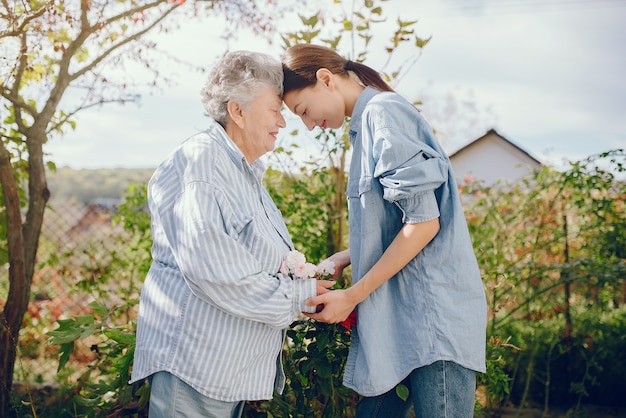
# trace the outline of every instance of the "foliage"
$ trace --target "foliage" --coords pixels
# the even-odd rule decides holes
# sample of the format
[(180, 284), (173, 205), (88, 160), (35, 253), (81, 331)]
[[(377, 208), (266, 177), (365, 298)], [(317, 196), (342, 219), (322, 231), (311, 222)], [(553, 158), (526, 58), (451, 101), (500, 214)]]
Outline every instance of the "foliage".
[[(588, 397), (610, 404), (620, 400), (616, 393), (626, 365), (624, 331), (624, 262), (612, 243), (603, 238), (604, 231), (610, 231), (614, 239), (621, 240), (625, 237), (623, 208), (624, 184), (610, 179), (621, 170), (617, 164), (606, 171), (592, 168), (604, 158), (620, 160), (624, 155), (617, 151), (572, 164), (572, 170), (557, 172), (546, 167), (524, 183), (507, 189), (505, 185), (488, 189), (470, 183), (463, 186), (468, 221), (480, 261), (492, 306), (487, 356), (487, 373), (479, 376), (479, 384), (485, 387), (486, 412), (507, 403), (524, 404), (535, 403), (577, 405)], [(316, 324), (306, 320), (298, 320), (290, 327), (284, 353), (284, 362), (288, 378), (285, 393), (270, 401), (250, 403), (246, 412), (251, 416), (305, 416), (302, 405), (312, 409), (317, 416), (352, 416), (358, 397), (340, 383), (349, 341), (349, 334), (339, 325)], [(93, 402), (92, 413), (103, 408), (138, 408), (140, 396), (146, 389), (122, 385), (109, 392), (120, 370), (113, 365), (127, 354), (111, 336), (118, 332), (132, 333), (132, 322), (112, 320), (113, 311), (128, 311), (123, 302), (117, 308), (83, 315), (63, 324), (60, 336), (68, 338), (90, 335), (95, 325), (100, 330), (98, 351), (106, 354), (88, 366), (85, 376), (101, 373), (104, 377), (89, 386), (76, 383), (74, 393), (82, 403)], [(135, 246), (128, 264), (121, 263), (107, 273), (109, 277), (115, 271), (134, 271), (139, 282), (149, 265), (149, 216), (137, 208), (145, 208), (145, 189), (137, 188), (127, 196), (125, 209), (121, 210), (119, 220), (136, 233)], [(560, 207), (550, 186), (559, 185), (558, 190), (566, 190), (563, 179), (579, 179), (574, 184), (584, 190), (568, 192), (567, 204), (577, 201), (572, 196), (586, 196), (567, 210), (568, 225), (576, 232), (558, 236), (564, 224), (552, 225), (544, 219), (554, 219), (553, 211), (539, 212), (537, 208)], [(306, 254), (323, 248), (323, 236), (308, 235), (309, 245), (298, 245)], [(277, 200), (291, 202), (291, 186), (274, 183)], [(565, 264), (555, 249), (557, 240), (565, 241), (567, 236), (570, 262)], [(563, 271), (573, 285), (568, 309), (563, 300)], [(310, 193), (317, 197), (317, 206), (324, 206), (320, 193), (321, 183), (310, 181)], [(294, 238), (300, 235), (301, 225), (292, 223), (290, 227)], [(568, 332), (565, 312), (569, 309), (572, 329)], [(85, 287), (95, 293), (100, 285)], [(311, 209), (314, 219), (322, 213)], [(130, 297), (128, 304), (136, 304), (136, 298)], [(287, 210), (284, 214), (288, 220), (293, 214)], [(512, 240), (507, 241), (510, 234), (519, 234)], [(299, 205), (293, 204), (289, 210), (300, 209)], [(349, 285), (345, 276), (340, 286)], [(307, 202), (313, 208), (316, 199)], [(529, 238), (534, 245), (528, 249)], [(529, 280), (541, 276), (541, 281)], [(494, 291), (506, 287), (506, 292)], [(604, 212), (599, 214), (598, 203)]]
[[(626, 265), (622, 248), (626, 234), (626, 216), (623, 209), (626, 184), (615, 177), (624, 176), (624, 150), (614, 150), (571, 163), (569, 170), (558, 171), (546, 166), (517, 185), (500, 184), (488, 189), (468, 178), (463, 186), (468, 222), (481, 268), (490, 308), (489, 331), (490, 336), (505, 336), (515, 349), (505, 350), (501, 361), (512, 377), (507, 393), (495, 388), (501, 401), (513, 400), (523, 406), (531, 401), (543, 401), (546, 412), (550, 403), (572, 404), (574, 393), (579, 394), (578, 403), (589, 393), (599, 370), (595, 362), (605, 354), (590, 356), (586, 341), (596, 335), (592, 328), (600, 326), (600, 318), (618, 318), (626, 300), (623, 290)], [(555, 391), (556, 374), (560, 384), (564, 391)], [(540, 397), (535, 388), (537, 383), (545, 392)], [(623, 349), (624, 340), (615, 343)]]
[(475, 407), (480, 411), (485, 405), (488, 409), (498, 407), (510, 392), (510, 384), (511, 378), (506, 371), (506, 359), (508, 349), (518, 349), (509, 343), (510, 338), (506, 341), (502, 341), (496, 336), (489, 336), (486, 347), (486, 373), (477, 374), (477, 386), (485, 388), (485, 397), (484, 406), (477, 402)]
[[(312, 259), (321, 259), (329, 256), (340, 249), (345, 236), (336, 237), (339, 231), (344, 231), (344, 225), (338, 225), (345, 221), (337, 219), (333, 212), (335, 202), (328, 197), (335, 195), (335, 185), (328, 179), (332, 174), (325, 171), (314, 171), (306, 175), (304, 174), (293, 176), (271, 168), (267, 170), (265, 181), (269, 192), (283, 214), (289, 230), (293, 232), (291, 236), (296, 248), (305, 248), (307, 256)], [(291, 190), (288, 194), (284, 193), (285, 190)], [(335, 237), (341, 242), (335, 242)]]
[[(137, 308), (140, 285), (150, 266), (150, 249), (151, 243), (149, 215), (145, 210), (146, 196), (145, 185), (132, 184), (114, 219), (115, 224), (124, 226), (124, 233), (110, 237), (116, 244), (103, 247), (121, 249), (111, 251), (110, 256), (96, 255), (90, 258), (93, 263), (82, 266), (86, 270), (82, 280), (78, 277), (77, 292), (89, 295), (90, 300), (88, 313), (57, 320), (58, 328), (48, 333), (51, 345), (59, 346), (59, 375), (73, 391), (67, 396), (71, 411), (81, 411), (87, 416), (135, 413), (144, 409), (150, 391), (145, 384), (128, 385), (134, 352)], [(84, 345), (93, 353), (86, 364), (76, 365), (68, 360)], [(57, 267), (70, 260), (64, 258), (53, 260)]]
[(350, 331), (340, 324), (335, 325), (320, 323), (314, 324), (309, 320), (300, 320), (293, 323), (287, 332), (289, 342), (284, 357), (286, 371), (288, 378), (287, 391), (281, 396), (264, 403), (256, 410), (265, 412), (270, 416), (306, 417), (310, 416), (331, 417), (353, 417), (359, 395), (342, 385), (341, 378), (348, 352)]
[(611, 406), (624, 406), (623, 391), (623, 374), (626, 370), (625, 310), (623, 306), (603, 312), (589, 304), (582, 304), (575, 307), (573, 316), (574, 322), (571, 338), (565, 340), (562, 335), (563, 326), (557, 318), (540, 320), (533, 326), (527, 321), (508, 324), (507, 331), (513, 336), (512, 341), (517, 341), (522, 349), (505, 353), (509, 372), (513, 378), (510, 384), (510, 394), (506, 399), (517, 405), (541, 405), (546, 413), (550, 406), (563, 406), (578, 411), (584, 403)]
[[(496, 270), (523, 283), (522, 272), (544, 269), (544, 282), (532, 282), (537, 289), (507, 287), (507, 292), (489, 292), (489, 297), (499, 298), (490, 304), (500, 308), (492, 311), (487, 356), (487, 373), (479, 376), (479, 384), (485, 386), (486, 412), (509, 402), (522, 403), (562, 403), (575, 406), (588, 397), (607, 404), (619, 402), (620, 380), (626, 366), (624, 332), (624, 295), (620, 293), (624, 275), (623, 260), (603, 235), (605, 230), (610, 231), (614, 240), (623, 240), (625, 235), (623, 209), (624, 184), (616, 181), (589, 180), (588, 175), (610, 179), (622, 169), (617, 164), (604, 172), (594, 171), (603, 158), (624, 158), (620, 152), (613, 152), (572, 164), (572, 170), (557, 172), (546, 168), (521, 185), (488, 189), (469, 183), (462, 187), (470, 226), (487, 288), (492, 290), (494, 277), (486, 273)], [(298, 320), (288, 330), (289, 342), (285, 347), (284, 360), (288, 380), (285, 393), (271, 401), (251, 403), (247, 407), (248, 416), (305, 416), (302, 405), (313, 405), (317, 414), (352, 416), (358, 396), (341, 385), (341, 378), (349, 337), (346, 330), (337, 325), (313, 324), (306, 320)], [(103, 374), (102, 378), (90, 387), (79, 382), (71, 383), (76, 402), (95, 403), (90, 407), (74, 406), (95, 413), (103, 408), (138, 408), (143, 386), (129, 387), (123, 384), (111, 391), (107, 391), (121, 372), (112, 365), (124, 358), (125, 351), (119, 347), (120, 343), (109, 336), (117, 332), (132, 332), (132, 322), (113, 320), (113, 313), (129, 311), (124, 302), (109, 306), (108, 313), (79, 313), (65, 325), (60, 337), (91, 335), (94, 326), (100, 329), (98, 351), (110, 359), (92, 360), (85, 375)], [(570, 247), (570, 268), (560, 260), (554, 262), (555, 250), (535, 237), (533, 249), (528, 248), (528, 237), (538, 233), (533, 225), (545, 225), (544, 215), (536, 209), (551, 202), (558, 207), (548, 186), (579, 177), (581, 185), (595, 184), (597, 188), (580, 191), (587, 197), (580, 202), (575, 217), (568, 211), (571, 226), (577, 225), (573, 236), (578, 237), (586, 230), (584, 245)], [(121, 271), (134, 271), (136, 280), (141, 281), (149, 265), (149, 217), (145, 210), (145, 188), (139, 187), (130, 192), (117, 220), (133, 231), (135, 247), (127, 256), (128, 263), (117, 261), (115, 267), (103, 272), (101, 285), (85, 286), (106, 301), (106, 291), (98, 290)], [(573, 327), (568, 340), (561, 297), (562, 281), (548, 283), (555, 271), (569, 271), (575, 267), (578, 274), (572, 294), (571, 316)], [(603, 218), (611, 220), (605, 228), (586, 226), (575, 220), (580, 218), (586, 222), (598, 215), (597, 206), (587, 199), (603, 199)], [(311, 235), (306, 238), (312, 246), (298, 244), (307, 254), (323, 247), (323, 237)], [(278, 202), (283, 198), (291, 202), (291, 186), (275, 183)], [(317, 197), (317, 206), (324, 206), (317, 181), (310, 181), (310, 193)], [(521, 234), (504, 245), (495, 243), (513, 232)], [(300, 206), (294, 203), (285, 214), (288, 220)], [(295, 239), (300, 233), (301, 224), (290, 224)], [(579, 255), (601, 257), (593, 263)], [(519, 232), (515, 226), (521, 219), (524, 225)], [(136, 303), (136, 298), (129, 297), (128, 305)], [(497, 283), (502, 286), (508, 285), (511, 279)], [(312, 220), (321, 213), (312, 210)], [(532, 259), (545, 262), (528, 265)], [(132, 401), (125, 397), (134, 390)], [(306, 202), (313, 208), (316, 199)], [(517, 202), (512, 210), (508, 202)], [(97, 264), (91, 271), (99, 271)]]

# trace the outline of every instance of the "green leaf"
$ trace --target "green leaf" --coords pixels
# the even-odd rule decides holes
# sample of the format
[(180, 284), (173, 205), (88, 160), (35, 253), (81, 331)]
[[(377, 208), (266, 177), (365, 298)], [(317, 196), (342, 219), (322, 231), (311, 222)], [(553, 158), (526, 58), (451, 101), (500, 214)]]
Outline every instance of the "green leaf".
[(142, 409), (148, 404), (150, 392), (150, 386), (148, 383), (144, 383), (136, 392), (136, 395), (139, 396), (139, 400), (140, 410)]
[(418, 48), (422, 48), (426, 45), (428, 44), (431, 39), (431, 37), (424, 39), (421, 38), (416, 35), (415, 38), (415, 44)]
[(332, 370), (329, 363), (324, 360), (326, 359), (318, 359), (315, 368), (318, 375), (320, 377), (324, 379), (328, 379), (330, 378), (332, 374)]
[(80, 315), (73, 318), (77, 325), (84, 325), (93, 324), (95, 321), (95, 317), (92, 315)]
[(130, 345), (134, 343), (136, 338), (135, 333), (131, 333), (123, 332), (115, 327), (111, 329), (106, 329), (103, 331), (106, 336), (122, 344)]
[(77, 395), (72, 398), (75, 403), (82, 406), (91, 407), (96, 406), (100, 402), (100, 398), (99, 397), (91, 398), (87, 398), (83, 396)]
[(73, 350), (74, 344), (73, 340), (72, 342), (66, 343), (61, 345), (57, 352), (61, 354), (60, 358), (59, 359), (59, 364), (57, 370), (57, 372), (61, 371), (65, 366), (66, 365)]
[(76, 324), (75, 320), (58, 320), (59, 327), (55, 330), (47, 333), (51, 338), (50, 343), (54, 345), (60, 345), (75, 341), (77, 339), (81, 336), (82, 332), (80, 325)]
[(299, 16), (300, 18), (303, 24), (303, 25), (311, 27), (311, 28), (316, 26), (319, 20), (318, 15), (314, 15), (308, 18), (304, 16), (300, 15)]
[(109, 311), (105, 306), (94, 301), (89, 304), (89, 306), (93, 309), (96, 314), (101, 315), (106, 315), (110, 312)]
[(402, 384), (398, 384), (396, 387), (396, 393), (398, 397), (404, 401), (408, 400), (409, 394), (409, 390), (406, 386)]

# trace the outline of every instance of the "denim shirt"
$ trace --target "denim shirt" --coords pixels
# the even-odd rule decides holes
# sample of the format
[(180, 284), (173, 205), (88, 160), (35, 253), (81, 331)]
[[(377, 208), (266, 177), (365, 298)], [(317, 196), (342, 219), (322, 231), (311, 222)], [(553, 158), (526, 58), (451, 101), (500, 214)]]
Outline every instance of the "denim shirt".
[(304, 301), (317, 294), (316, 279), (292, 279), (279, 273), (283, 257), (293, 246), (280, 212), (261, 182), (264, 166), (258, 159), (249, 165), (242, 153), (218, 124), (212, 121), (208, 129), (186, 140), (157, 168), (149, 183), (148, 192), (153, 240), (152, 253), (153, 261), (142, 288), (137, 326), (137, 339), (131, 383), (163, 370), (173, 374), (207, 397), (223, 401), (270, 399), (275, 391), (282, 392), (285, 380), (281, 359), (286, 327), (304, 311), (313, 312), (315, 307), (304, 306)]
[(440, 360), (450, 361), (479, 372), (485, 372), (486, 306), (485, 293), (450, 162), (427, 123), (414, 106), (395, 92), (380, 92), (368, 87), (362, 93), (356, 103), (350, 124), (350, 138), (353, 149), (347, 191), (349, 205), (350, 251), (354, 284), (358, 281), (379, 259), (405, 223), (417, 223), (439, 218), (440, 230), (433, 240), (399, 272), (357, 306), (357, 325), (353, 332), (343, 383), (363, 396), (376, 396), (392, 389), (415, 369)]

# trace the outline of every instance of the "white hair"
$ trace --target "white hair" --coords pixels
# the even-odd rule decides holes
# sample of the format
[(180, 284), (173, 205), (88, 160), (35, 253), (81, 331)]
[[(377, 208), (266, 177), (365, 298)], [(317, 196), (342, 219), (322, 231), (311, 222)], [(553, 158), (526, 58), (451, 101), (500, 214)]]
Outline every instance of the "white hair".
[(201, 100), (207, 114), (225, 128), (229, 117), (227, 107), (228, 101), (233, 100), (240, 104), (244, 109), (248, 107), (262, 90), (268, 87), (274, 89), (277, 94), (282, 97), (283, 87), (283, 75), (281, 62), (267, 54), (249, 51), (234, 51), (228, 53), (212, 68), (204, 85), (201, 90)]

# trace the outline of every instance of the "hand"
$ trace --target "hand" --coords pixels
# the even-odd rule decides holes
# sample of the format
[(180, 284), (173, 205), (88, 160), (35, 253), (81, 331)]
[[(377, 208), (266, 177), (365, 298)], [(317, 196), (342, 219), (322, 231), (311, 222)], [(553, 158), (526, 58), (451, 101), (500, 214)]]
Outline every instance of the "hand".
[(331, 278), (334, 280), (338, 280), (342, 275), (345, 268), (351, 264), (349, 249), (342, 251), (334, 254), (327, 259), (335, 264), (335, 271)]
[[(306, 316), (312, 319), (332, 324), (341, 322), (345, 320), (355, 308), (356, 304), (352, 298), (350, 292), (346, 289), (336, 289), (338, 290), (326, 291), (325, 293), (309, 299), (304, 303), (310, 306), (318, 305), (318, 312), (313, 314), (305, 313)], [(323, 306), (320, 312), (319, 308), (320, 306)]]
[(317, 294), (318, 296), (326, 293), (330, 291), (329, 289), (336, 284), (336, 281), (332, 280), (317, 280)]
[[(318, 296), (326, 293), (330, 291), (329, 289), (333, 287), (336, 283), (336, 281), (332, 280), (316, 280), (316, 285), (317, 289), (316, 294)], [(317, 306), (316, 310), (319, 312), (322, 308), (321, 304), (320, 306)]]

